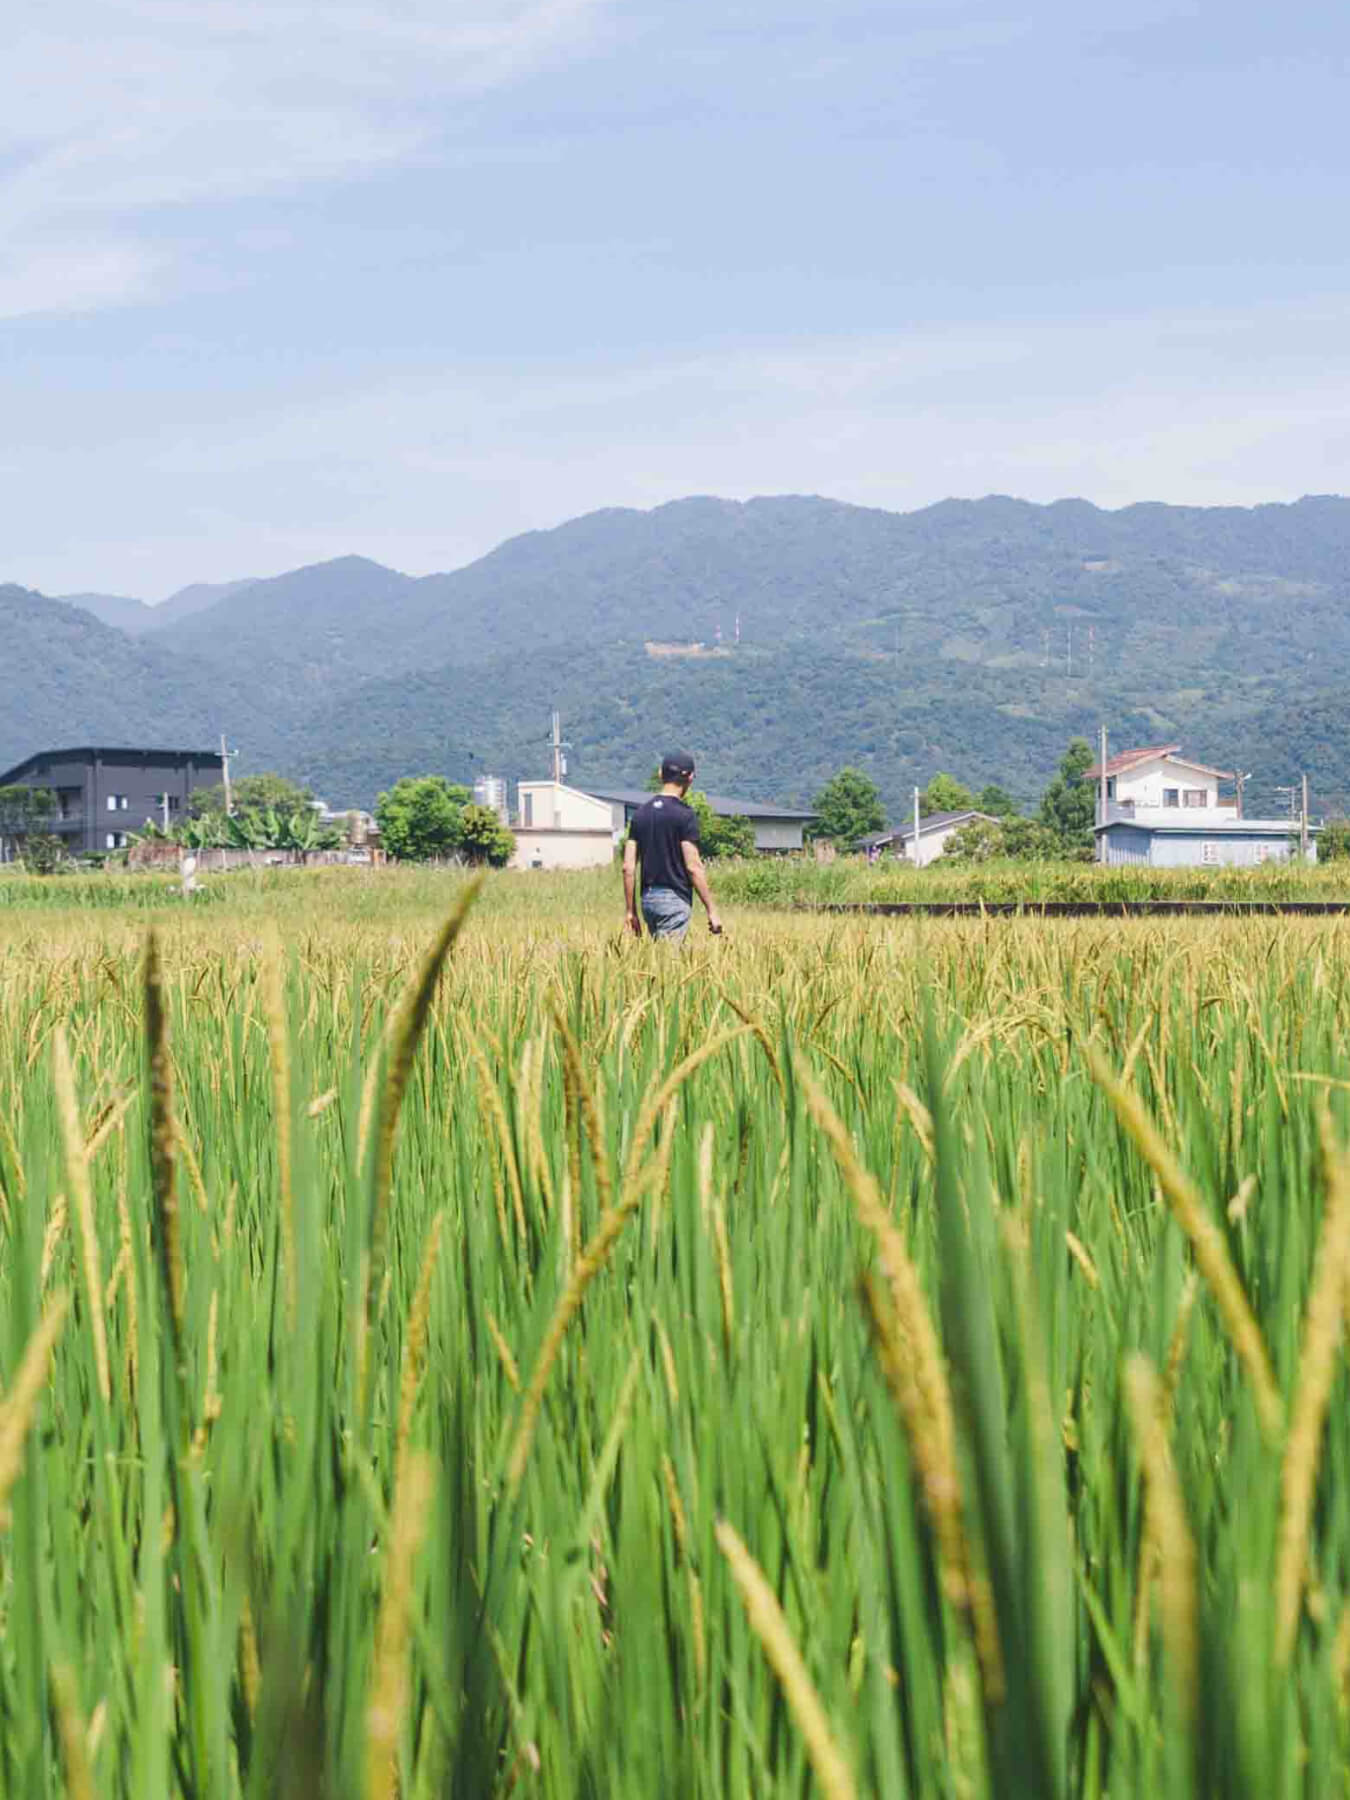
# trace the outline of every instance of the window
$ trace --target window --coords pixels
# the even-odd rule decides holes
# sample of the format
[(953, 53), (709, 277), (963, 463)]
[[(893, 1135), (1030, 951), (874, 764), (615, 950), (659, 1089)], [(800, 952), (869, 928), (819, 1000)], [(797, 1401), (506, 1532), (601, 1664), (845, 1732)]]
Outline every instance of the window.
[(1116, 776), (1107, 777), (1106, 788), (1107, 799), (1113, 801), (1117, 798), (1116, 787)]
[(1219, 861), (1219, 846), (1217, 842), (1211, 841), (1204, 841), (1201, 846), (1201, 864), (1206, 865), (1217, 865)]
[(128, 796), (118, 794), (109, 794), (106, 799), (106, 808), (108, 812), (124, 811), (128, 809)]
[(531, 828), (533, 824), (533, 794), (527, 791), (523, 796), (523, 825), (527, 828)]
[(1179, 803), (1179, 790), (1175, 788), (1163, 788), (1163, 807), (1177, 807)]
[(105, 848), (111, 851), (125, 848), (127, 844), (127, 837), (124, 832), (110, 831), (105, 834)]
[(1205, 807), (1208, 803), (1208, 795), (1207, 790), (1203, 789), (1184, 789), (1182, 797), (1183, 805), (1187, 807)]

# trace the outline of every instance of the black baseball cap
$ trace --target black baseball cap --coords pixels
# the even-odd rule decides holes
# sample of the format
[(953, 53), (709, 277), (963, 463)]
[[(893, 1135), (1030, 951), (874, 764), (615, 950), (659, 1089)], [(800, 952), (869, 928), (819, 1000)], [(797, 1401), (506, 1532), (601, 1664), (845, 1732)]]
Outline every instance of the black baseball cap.
[(661, 777), (663, 781), (676, 783), (686, 781), (693, 776), (695, 769), (694, 759), (685, 751), (676, 751), (667, 754), (663, 757), (661, 765)]

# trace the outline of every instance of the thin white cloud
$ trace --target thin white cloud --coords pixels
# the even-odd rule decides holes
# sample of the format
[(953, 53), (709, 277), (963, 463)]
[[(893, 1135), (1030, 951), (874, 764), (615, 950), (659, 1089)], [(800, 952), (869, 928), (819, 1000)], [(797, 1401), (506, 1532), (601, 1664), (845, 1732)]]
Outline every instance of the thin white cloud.
[[(996, 490), (1043, 502), (1074, 494), (1110, 507), (1153, 499), (1200, 504), (1245, 504), (1350, 488), (1350, 352), (1345, 351), (1344, 304), (1337, 302), (1234, 314), (1192, 314), (933, 329), (877, 339), (753, 347), (647, 363), (464, 365), (322, 394), (302, 374), (286, 399), (263, 392), (196, 398), (178, 392), (133, 421), (115, 394), (98, 420), (84, 407), (85, 444), (72, 454), (68, 416), (49, 394), (34, 403), (23, 467), (10, 487), (14, 523), (3, 573), (55, 591), (92, 587), (155, 594), (189, 581), (276, 570), (354, 550), (417, 573), (456, 566), (510, 535), (609, 505), (650, 506), (684, 495), (812, 492), (896, 511)], [(52, 496), (81, 493), (79, 532), (72, 540), (68, 508)]]
[[(405, 0), (396, 8), (358, 0), (327, 0), (322, 7), (212, 0), (75, 0), (54, 9), (46, 0), (18, 0), (6, 10), (4, 40), (6, 102), (0, 120), (0, 287), (41, 296), (46, 285), (28, 267), (89, 233), (140, 270), (138, 281), (104, 282), (108, 304), (140, 296), (144, 277), (168, 260), (147, 258), (143, 246), (163, 229), (152, 215), (166, 207), (295, 191), (318, 182), (354, 177), (422, 153), (444, 128), (447, 108), (580, 45), (608, 0), (473, 0), (459, 7), (441, 0)], [(100, 290), (89, 282), (89, 304)]]

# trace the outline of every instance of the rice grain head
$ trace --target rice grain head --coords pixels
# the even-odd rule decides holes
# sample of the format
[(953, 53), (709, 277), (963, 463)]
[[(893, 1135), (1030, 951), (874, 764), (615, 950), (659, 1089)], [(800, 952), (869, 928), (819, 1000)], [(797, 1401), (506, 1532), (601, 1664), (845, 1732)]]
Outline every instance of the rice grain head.
[(1147, 1358), (1137, 1354), (1129, 1358), (1122, 1373), (1128, 1411), (1142, 1471), (1145, 1491), (1145, 1531), (1152, 1548), (1152, 1562), (1156, 1572), (1163, 1638), (1172, 1674), (1172, 1684), (1185, 1723), (1194, 1721), (1198, 1690), (1197, 1558), (1164, 1422), (1162, 1385)]
[(753, 1556), (731, 1525), (722, 1519), (716, 1526), (716, 1539), (731, 1571), (749, 1621), (780, 1684), (803, 1740), (815, 1775), (826, 1800), (854, 1800), (856, 1790), (852, 1771), (836, 1740), (833, 1729), (777, 1599)]
[(1306, 1571), (1323, 1428), (1335, 1377), (1350, 1280), (1350, 1166), (1345, 1151), (1335, 1141), (1328, 1109), (1323, 1101), (1318, 1118), (1326, 1194), (1322, 1226), (1304, 1318), (1298, 1376), (1281, 1473), (1282, 1503), (1275, 1585), (1275, 1659), (1277, 1669), (1287, 1669), (1295, 1644)]
[(405, 1719), (411, 1687), (408, 1663), (414, 1601), (414, 1565), (425, 1534), (435, 1486), (433, 1463), (428, 1456), (415, 1452), (407, 1458), (394, 1497), (385, 1557), (370, 1688), (366, 1712), (366, 1767), (365, 1800), (398, 1800), (398, 1739)]

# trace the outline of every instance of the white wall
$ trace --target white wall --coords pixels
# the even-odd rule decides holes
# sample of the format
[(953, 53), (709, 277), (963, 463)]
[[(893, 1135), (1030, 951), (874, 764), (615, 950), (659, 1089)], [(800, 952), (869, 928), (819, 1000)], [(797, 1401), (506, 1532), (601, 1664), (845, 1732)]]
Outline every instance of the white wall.
[(611, 805), (563, 784), (550, 781), (529, 781), (518, 783), (518, 821), (523, 830), (544, 829), (613, 832)]
[[(1201, 810), (1215, 810), (1218, 806), (1218, 781), (1216, 777), (1185, 766), (1181, 761), (1155, 757), (1115, 777), (1115, 800), (1117, 804), (1131, 802), (1140, 810), (1166, 812), (1173, 817)], [(1203, 808), (1185, 806), (1186, 791), (1205, 793)], [(1172, 788), (1179, 789), (1177, 808), (1164, 807), (1163, 791)]]
[(601, 830), (535, 829), (516, 827), (516, 849), (509, 866), (514, 869), (577, 869), (612, 865), (614, 858), (613, 832), (607, 826)]

